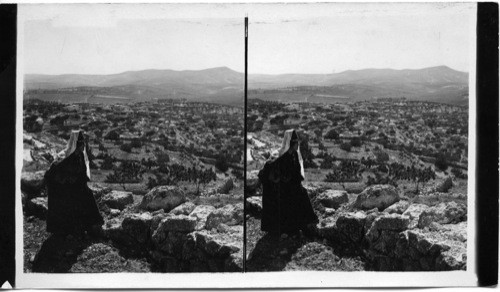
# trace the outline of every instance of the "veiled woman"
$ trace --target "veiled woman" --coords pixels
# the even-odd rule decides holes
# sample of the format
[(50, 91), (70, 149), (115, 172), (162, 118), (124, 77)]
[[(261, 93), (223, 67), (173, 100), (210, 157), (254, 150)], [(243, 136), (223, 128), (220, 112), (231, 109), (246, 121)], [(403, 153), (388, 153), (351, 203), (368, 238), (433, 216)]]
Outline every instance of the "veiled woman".
[(97, 228), (103, 224), (103, 219), (99, 211), (92, 192), (86, 184), (90, 179), (90, 174), (89, 161), (83, 131), (79, 130), (77, 131), (72, 131), (67, 147), (64, 154), (65, 158), (61, 161), (53, 163), (45, 175), (45, 181), (48, 192), (48, 204), (47, 231), (56, 234), (83, 234), (93, 228)]
[(310, 232), (310, 226), (319, 221), (313, 209), (306, 190), (301, 183), (304, 179), (304, 173), (303, 162), (299, 147), (298, 135), (294, 129), (285, 131), (283, 142), (277, 158), (269, 160), (259, 174), (259, 178), (263, 185), (263, 212), (261, 224), (261, 229), (268, 232), (282, 234), (297, 234), (300, 230), (307, 234)]

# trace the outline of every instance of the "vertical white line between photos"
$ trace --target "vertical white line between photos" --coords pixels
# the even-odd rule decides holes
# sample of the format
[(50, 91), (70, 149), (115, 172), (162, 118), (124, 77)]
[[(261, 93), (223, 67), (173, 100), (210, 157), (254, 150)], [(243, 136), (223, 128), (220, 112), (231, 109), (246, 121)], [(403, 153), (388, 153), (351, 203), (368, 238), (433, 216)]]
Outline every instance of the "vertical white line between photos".
[(23, 148), (22, 144), (23, 130), (22, 118), (23, 112), (23, 94), (24, 72), (23, 48), (24, 40), (24, 19), (23, 8), (26, 7), (22, 4), (18, 4), (17, 21), (17, 49), (16, 58), (17, 62), (16, 75), (16, 109), (15, 150), (15, 222), (15, 255), (16, 263), (15, 267), (16, 277), (16, 287), (19, 283), (24, 269), (24, 257), (23, 226), (22, 205), (20, 185), (23, 157)]
[(468, 176), (467, 189), (467, 198), (468, 202), (467, 210), (468, 214), (467, 235), (467, 271), (473, 272), (477, 282), (476, 265), (476, 226), (477, 222), (476, 217), (476, 203), (477, 196), (475, 188), (476, 184), (476, 126), (476, 107), (477, 102), (476, 89), (476, 45), (477, 37), (476, 33), (477, 23), (477, 2), (473, 10), (471, 9), (469, 32), (470, 37), (469, 48), (469, 102), (468, 139), (468, 165), (467, 172)]

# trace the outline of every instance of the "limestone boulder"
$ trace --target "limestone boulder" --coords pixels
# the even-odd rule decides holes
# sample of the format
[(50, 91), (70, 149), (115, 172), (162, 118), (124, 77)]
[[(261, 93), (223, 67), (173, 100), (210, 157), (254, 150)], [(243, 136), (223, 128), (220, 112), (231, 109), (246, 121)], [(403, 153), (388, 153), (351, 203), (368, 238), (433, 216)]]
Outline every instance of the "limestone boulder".
[(212, 212), (207, 218), (206, 225), (205, 229), (209, 230), (213, 228), (217, 228), (219, 224), (223, 223), (230, 226), (235, 225), (241, 224), (243, 221), (243, 206), (242, 202), (237, 204), (229, 204)]
[(179, 259), (183, 254), (179, 254), (182, 250), (184, 243), (187, 239), (189, 233), (195, 230), (196, 222), (195, 218), (184, 215), (171, 215), (162, 219), (158, 226), (152, 235), (152, 242), (155, 248), (163, 252), (174, 255)]
[(217, 209), (213, 206), (209, 205), (199, 205), (195, 207), (195, 209), (188, 215), (195, 218), (196, 218), (197, 222), (196, 226), (196, 230), (200, 230), (205, 229), (208, 216)]
[(334, 190), (326, 190), (317, 196), (316, 199), (325, 207), (338, 209), (342, 204), (344, 204), (348, 202), (348, 195), (346, 191)]
[(236, 253), (241, 251), (243, 246), (243, 230), (241, 230), (241, 233), (219, 233), (217, 232), (213, 233), (207, 230), (203, 230), (195, 232), (196, 240), (196, 244), (197, 248), (207, 253), (212, 256), (222, 258), (229, 256), (231, 254)]
[(127, 245), (131, 244), (129, 236), (127, 236), (122, 227), (123, 217), (116, 217), (109, 220), (106, 220), (102, 227), (103, 236), (106, 238), (119, 243)]
[(88, 184), (89, 189), (91, 190), (95, 199), (98, 200), (102, 199), (103, 196), (108, 193), (112, 191), (110, 188), (99, 186), (101, 185), (95, 184)]
[(310, 199), (314, 199), (315, 198), (320, 194), (326, 191), (325, 187), (321, 186), (316, 183), (305, 183), (303, 186), (307, 193)]
[(31, 154), (31, 150), (29, 149), (23, 149), (23, 164), (25, 164), (33, 162), (33, 158)]
[(176, 207), (170, 211), (171, 214), (178, 215), (189, 215), (196, 207), (196, 205), (194, 203), (190, 202), (186, 202)]
[(353, 205), (354, 208), (366, 210), (376, 208), (381, 211), (400, 200), (399, 194), (394, 186), (390, 185), (374, 185), (367, 188), (362, 192), (358, 196), (355, 201)]
[(451, 177), (449, 175), (446, 179), (441, 182), (436, 186), (436, 190), (437, 192), (446, 193), (453, 187), (453, 182)]
[(385, 209), (384, 208), (384, 212), (391, 214), (395, 213), (398, 214), (402, 214), (407, 210), (410, 205), (410, 203), (409, 202), (405, 200), (403, 200), (396, 202), (397, 203), (391, 205)]
[(230, 177), (226, 179), (225, 179), (221, 185), (219, 186), (218, 187), (216, 191), (217, 193), (226, 194), (227, 194), (233, 189), (234, 185), (233, 179)]
[(188, 239), (188, 234), (183, 232), (179, 232), (171, 231), (173, 232), (168, 232), (165, 239), (161, 244), (157, 241), (157, 246), (158, 246), (160, 250), (179, 259), (182, 259), (183, 246)]
[(159, 212), (157, 211), (152, 213), (152, 219), (150, 227), (150, 234), (153, 234), (158, 227), (162, 220), (168, 217), (173, 215), (169, 213), (165, 213), (162, 209), (161, 212)]
[(229, 255), (224, 262), (224, 272), (242, 272), (243, 270), (243, 253), (241, 252), (236, 252)]
[(130, 214), (126, 214), (122, 222), (122, 227), (123, 231), (138, 243), (141, 244), (145, 244), (149, 242), (150, 238), (150, 228), (153, 218), (153, 216), (149, 213), (145, 213), (139, 214), (134, 213)]
[(222, 223), (218, 225), (216, 230), (220, 233), (230, 233), (235, 234), (240, 233), (243, 231), (243, 227), (244, 226), (240, 225), (229, 226), (223, 223)]
[[(387, 234), (385, 235), (396, 233), (403, 231), (407, 229), (410, 222), (410, 220), (408, 216), (397, 214), (382, 214), (375, 219), (371, 225), (371, 226), (367, 231), (365, 235), (366, 239), (370, 242), (376, 242), (383, 233)], [(389, 232), (382, 232), (384, 231), (391, 231)]]
[(114, 209), (110, 208), (109, 211), (109, 215), (113, 217), (119, 216), (121, 214), (121, 210), (117, 209)]
[(167, 231), (174, 231), (187, 233), (191, 232), (195, 230), (197, 221), (196, 218), (190, 216), (182, 215), (175, 215), (164, 218), (160, 223), (158, 228)]
[(451, 228), (444, 225), (439, 231), (435, 230), (434, 231), (418, 229), (409, 230), (399, 233), (400, 237), (396, 245), (395, 251), (395, 255), (399, 258), (409, 259), (418, 263), (416, 270), (432, 271), (453, 270), (465, 270), (467, 263), (467, 251), (466, 240), (457, 234), (466, 234), (467, 227), (465, 222), (457, 224), (450, 224)]
[(21, 177), (21, 190), (25, 193), (30, 197), (35, 197), (40, 195), (45, 173), (45, 171), (38, 171), (34, 172), (22, 172)]
[(410, 229), (417, 228), (418, 226), (419, 219), (421, 214), (429, 208), (427, 205), (421, 204), (411, 204), (406, 210), (403, 214), (404, 215), (409, 217), (410, 219), (410, 223), (409, 227)]
[(380, 230), (390, 230), (399, 232), (407, 229), (410, 221), (408, 216), (406, 216), (398, 214), (384, 214), (375, 219), (375, 220), (372, 225), (372, 227), (374, 227)]
[(108, 193), (102, 197), (102, 202), (108, 206), (109, 208), (122, 210), (126, 208), (126, 206), (133, 203), (134, 202), (133, 195), (131, 192), (112, 190), (112, 191)]
[(165, 210), (165, 212), (168, 212), (185, 202), (186, 202), (186, 196), (184, 192), (179, 188), (175, 186), (158, 186), (154, 188), (143, 197), (142, 201), (139, 205), (139, 208), (151, 211), (155, 211), (161, 209)]
[(429, 226), (433, 222), (443, 224), (458, 223), (467, 220), (467, 206), (463, 204), (456, 203), (456, 202), (451, 201), (449, 202), (442, 202), (435, 206), (429, 208), (422, 212), (419, 218), (418, 225), (419, 228), (424, 228)]
[(258, 195), (258, 190), (261, 185), (260, 181), (258, 177), (259, 170), (255, 170), (251, 171), (247, 171), (246, 182), (246, 187), (247, 195), (250, 196)]
[(362, 212), (358, 212), (354, 213), (350, 213), (344, 214), (339, 217), (336, 222), (336, 226), (338, 231), (344, 234), (351, 240), (355, 242), (360, 242), (363, 238), (365, 232), (364, 228), (367, 215)]
[(325, 207), (323, 213), (326, 216), (331, 216), (335, 214), (335, 209), (333, 208), (329, 208)]

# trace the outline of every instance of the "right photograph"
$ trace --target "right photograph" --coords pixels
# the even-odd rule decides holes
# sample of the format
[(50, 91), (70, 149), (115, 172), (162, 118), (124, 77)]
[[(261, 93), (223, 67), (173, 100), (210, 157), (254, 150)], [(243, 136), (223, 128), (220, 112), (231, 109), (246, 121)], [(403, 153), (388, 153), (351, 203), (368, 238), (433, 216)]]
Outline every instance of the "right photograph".
[(475, 3), (420, 3), (353, 4), (332, 3), (316, 6), (310, 11), (299, 5), (255, 7), (249, 14), (248, 41), (248, 83), (246, 117), (246, 179), (245, 204), (246, 272), (286, 271), (434, 271), (469, 270), (467, 255), (474, 235), (467, 228), (475, 223), (467, 214), (475, 197), (469, 182), (469, 163), (472, 157), (469, 151), (469, 107), (475, 104), (475, 96), (469, 97), (469, 81), (475, 71)]

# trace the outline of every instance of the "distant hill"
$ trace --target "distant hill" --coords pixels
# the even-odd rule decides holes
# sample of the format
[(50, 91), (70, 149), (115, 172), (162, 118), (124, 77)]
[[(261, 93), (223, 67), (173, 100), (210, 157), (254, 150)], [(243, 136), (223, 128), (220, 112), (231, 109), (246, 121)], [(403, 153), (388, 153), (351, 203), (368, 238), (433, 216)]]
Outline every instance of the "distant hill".
[(52, 90), (88, 87), (95, 89), (102, 88), (102, 94), (113, 92), (118, 92), (120, 96), (124, 96), (132, 100), (146, 100), (152, 98), (185, 98), (191, 100), (211, 101), (232, 104), (243, 103), (243, 97), (244, 75), (225, 67), (220, 67), (203, 70), (186, 70), (182, 71), (166, 70), (154, 70), (130, 71), (117, 74), (103, 75), (90, 75), (76, 74), (54, 75), (30, 74), (25, 75), (25, 90)]
[[(414, 70), (372, 69), (352, 70), (331, 74), (294, 74), (272, 75), (257, 74), (249, 75), (249, 98), (256, 97), (267, 100), (302, 101), (306, 99), (310, 101), (327, 102), (339, 99), (345, 101), (361, 100), (382, 97), (397, 97), (404, 96), (408, 98), (456, 104), (468, 104), (468, 73), (457, 71), (445, 66), (436, 67)], [(84, 75), (76, 74), (54, 75), (30, 74), (25, 75), (25, 90), (58, 90), (72, 88), (92, 88), (93, 96), (112, 98), (115, 95), (129, 101), (137, 101), (155, 98), (185, 98), (189, 100), (195, 100), (239, 105), (243, 103), (244, 74), (225, 67), (220, 67), (202, 70), (154, 70), (132, 71), (107, 75)], [(92, 96), (81, 91), (77, 94), (63, 94), (53, 95), (49, 92), (35, 97), (71, 102), (86, 101)]]
[[(253, 90), (249, 96), (272, 100), (283, 100), (283, 94), (287, 94), (291, 100), (300, 101), (306, 97), (309, 101), (320, 100), (325, 103), (331, 100), (362, 100), (380, 97), (399, 97), (404, 96), (410, 99), (423, 100), (456, 104), (468, 104), (468, 73), (457, 71), (445, 66), (428, 68), (396, 70), (392, 69), (374, 69), (352, 70), (331, 74), (294, 74), (272, 75), (249, 75), (249, 88)], [(282, 89), (281, 94), (275, 89)]]

